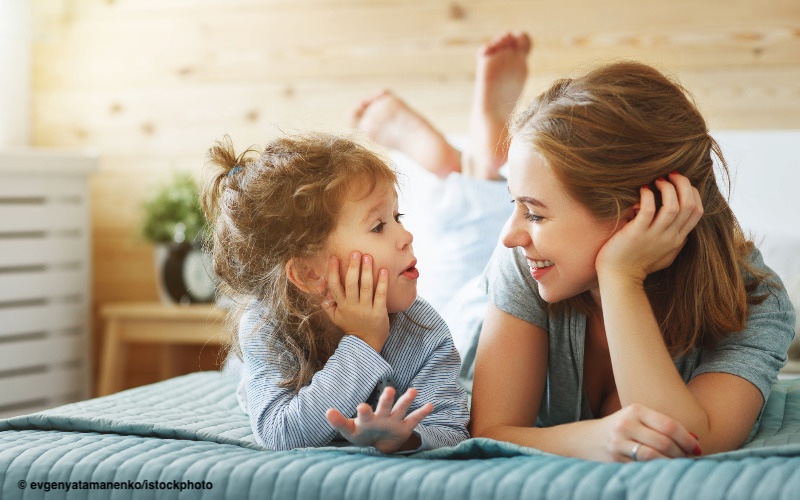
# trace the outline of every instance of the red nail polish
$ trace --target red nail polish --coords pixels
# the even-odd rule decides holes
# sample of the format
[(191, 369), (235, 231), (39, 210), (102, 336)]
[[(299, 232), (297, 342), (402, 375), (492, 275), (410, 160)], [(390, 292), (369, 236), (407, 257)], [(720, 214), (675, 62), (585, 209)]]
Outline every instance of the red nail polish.
[(672, 171), (671, 174), (674, 175), (679, 175), (679, 172), (677, 171)]
[(702, 455), (702, 451), (699, 445), (696, 445), (693, 450), (693, 454), (696, 456), (698, 456)]
[(665, 178), (661, 177), (660, 176), (657, 180), (661, 181), (665, 181)]
[(644, 185), (640, 187), (643, 189), (645, 189), (649, 190), (650, 189), (648, 185)]

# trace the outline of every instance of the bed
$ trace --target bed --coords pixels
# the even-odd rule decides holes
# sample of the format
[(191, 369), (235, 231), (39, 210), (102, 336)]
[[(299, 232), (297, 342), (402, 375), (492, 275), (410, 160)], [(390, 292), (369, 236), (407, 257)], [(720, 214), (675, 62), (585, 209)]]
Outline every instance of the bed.
[[(470, 439), (454, 447), (401, 456), (385, 456), (370, 448), (338, 447), (277, 452), (260, 449), (251, 433), (247, 416), (239, 410), (235, 394), (236, 379), (220, 371), (196, 373), (96, 399), (92, 399), (0, 421), (0, 498), (173, 498), (225, 498), (334, 499), (387, 498), (408, 499), (607, 498), (667, 499), (672, 498), (796, 498), (800, 489), (800, 378), (793, 378), (800, 364), (800, 354), (790, 361), (785, 376), (773, 389), (754, 437), (739, 450), (693, 459), (662, 460), (645, 463), (605, 464), (547, 454), (537, 450), (485, 439)], [(745, 226), (761, 244), (765, 259), (784, 280), (796, 306), (800, 303), (800, 230), (789, 189), (800, 182), (794, 145), (800, 140), (800, 131), (781, 133), (728, 133), (718, 137), (730, 155), (736, 186), (731, 203)], [(452, 178), (439, 185), (395, 158), (406, 171), (404, 182), (415, 187), (404, 194), (432, 196), (441, 201), (440, 211), (458, 201), (447, 197), (450, 187), (469, 199), (471, 210), (461, 211), (463, 225), (444, 228), (412, 228), (421, 271), (427, 256), (450, 252), (441, 246), (452, 241), (478, 260), (493, 248), (472, 248), (493, 238), (486, 230), (476, 230), (470, 219), (489, 206), (502, 206), (474, 196), (462, 179)], [(477, 339), (474, 327), (481, 317), (481, 294), (476, 294), (476, 273), (444, 267), (444, 275), (420, 285), (421, 295), (430, 295), (452, 327), (457, 348), (468, 363)], [(413, 227), (413, 201), (405, 197), (400, 203)], [(497, 233), (506, 213), (499, 209), (491, 214)], [(499, 184), (490, 195), (507, 202), (505, 187)], [(451, 290), (435, 290), (436, 283), (446, 283)], [(428, 210), (421, 219), (436, 220)], [(467, 386), (470, 373), (461, 373)]]
[(254, 443), (247, 417), (237, 409), (234, 379), (219, 372), (201, 372), (103, 397), (0, 421), (0, 498), (153, 498), (243, 498), (312, 499), (407, 498), (411, 499), (608, 498), (666, 499), (671, 498), (795, 498), (800, 488), (800, 379), (782, 380), (775, 386), (754, 439), (740, 450), (694, 459), (659, 460), (647, 463), (606, 464), (556, 456), (530, 449), (485, 439), (470, 439), (455, 447), (402, 456), (386, 456), (369, 449), (351, 447), (311, 449), (282, 452), (263, 451)]

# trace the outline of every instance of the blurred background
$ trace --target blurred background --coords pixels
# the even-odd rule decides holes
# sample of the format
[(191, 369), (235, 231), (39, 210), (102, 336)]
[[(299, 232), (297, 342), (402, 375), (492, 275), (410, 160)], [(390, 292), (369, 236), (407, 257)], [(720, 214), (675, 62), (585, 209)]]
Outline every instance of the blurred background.
[[(100, 163), (89, 179), (90, 213), (92, 364), (96, 368), (102, 350), (100, 308), (107, 303), (123, 301), (159, 301), (152, 244), (140, 235), (143, 202), (158, 184), (180, 171), (197, 177), (203, 170), (206, 150), (226, 133), (231, 135), (238, 149), (263, 143), (278, 132), (311, 129), (350, 131), (349, 113), (359, 100), (385, 87), (393, 90), (448, 134), (465, 134), (473, 84), (475, 53), (480, 45), (506, 30), (526, 30), (535, 44), (529, 60), (530, 74), (523, 101), (539, 92), (554, 78), (576, 73), (594, 63), (625, 57), (646, 61), (677, 77), (693, 94), (713, 129), (800, 129), (800, 3), (796, 0), (504, 0), (31, 0), (0, 0), (0, 145), (94, 150)], [(158, 378), (158, 357), (149, 345), (138, 345), (129, 350), (127, 387)], [(214, 366), (218, 359), (216, 347), (194, 346), (180, 355), (186, 369)]]

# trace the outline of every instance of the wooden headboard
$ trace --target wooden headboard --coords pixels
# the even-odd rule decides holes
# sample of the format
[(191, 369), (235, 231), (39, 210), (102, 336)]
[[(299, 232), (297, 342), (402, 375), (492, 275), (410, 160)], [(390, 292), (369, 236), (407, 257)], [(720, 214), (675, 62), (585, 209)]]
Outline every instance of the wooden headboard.
[(526, 30), (533, 38), (529, 80), (522, 100), (527, 100), (555, 78), (580, 71), (593, 62), (622, 58), (640, 59), (678, 77), (691, 90), (714, 130), (800, 128), (800, 10), (796, 0), (682, 0), (647, 2), (636, 0), (505, 1), (483, 0), (195, 0), (95, 0), (54, 2), (34, 1), (32, 132), (34, 146), (93, 147), (101, 152), (100, 169), (91, 182), (92, 206), (93, 294), (95, 305), (113, 300), (157, 299), (151, 247), (136, 236), (142, 198), (152, 186), (175, 170), (201, 171), (207, 147), (227, 132), (239, 148), (261, 143), (281, 130), (307, 129), (348, 130), (348, 113), (358, 100), (380, 88), (391, 88), (449, 134), (465, 133), (470, 102), (476, 49), (504, 30)]

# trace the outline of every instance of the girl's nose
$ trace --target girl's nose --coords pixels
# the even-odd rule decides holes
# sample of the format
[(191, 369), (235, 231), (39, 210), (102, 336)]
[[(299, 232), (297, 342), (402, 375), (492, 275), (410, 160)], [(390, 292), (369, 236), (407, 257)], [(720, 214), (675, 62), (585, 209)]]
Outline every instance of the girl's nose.
[(408, 246), (412, 245), (413, 239), (413, 234), (404, 227), (401, 226), (401, 232), (400, 236), (398, 240), (398, 245), (401, 250)]

